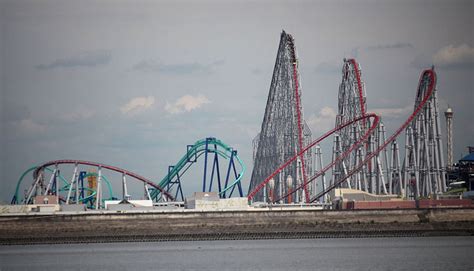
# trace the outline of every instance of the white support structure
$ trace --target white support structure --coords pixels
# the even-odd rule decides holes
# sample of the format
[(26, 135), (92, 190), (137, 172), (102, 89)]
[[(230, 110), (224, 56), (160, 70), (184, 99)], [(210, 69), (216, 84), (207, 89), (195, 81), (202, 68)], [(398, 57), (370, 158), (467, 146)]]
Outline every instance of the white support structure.
[[(339, 185), (343, 187), (354, 188), (376, 194), (396, 194), (406, 197), (434, 197), (446, 191), (445, 169), (441, 139), (437, 97), (436, 82), (431, 82), (437, 78), (434, 73), (423, 73), (417, 92), (415, 102), (415, 110), (422, 103), (430, 87), (434, 87), (433, 91), (419, 113), (412, 119), (405, 131), (405, 157), (402, 164), (400, 160), (399, 148), (394, 140), (391, 145), (391, 160), (388, 159), (388, 146), (381, 149), (386, 141), (385, 127), (381, 121), (375, 133), (371, 134), (356, 150), (351, 150), (351, 146), (358, 142), (367, 129), (370, 123), (361, 121), (356, 122), (341, 129), (334, 135), (333, 150), (333, 162), (342, 154), (346, 156), (333, 166), (333, 179), (330, 183), (340, 183), (339, 180), (348, 180)], [(354, 59), (344, 60), (342, 72), (342, 81), (340, 85), (338, 97), (338, 113), (336, 117), (336, 128), (356, 118), (364, 115), (367, 108), (364, 84), (361, 78), (361, 68)], [(351, 170), (361, 164), (371, 153), (376, 153), (353, 175)], [(447, 118), (453, 116), (447, 113)], [(352, 173), (347, 179), (348, 172)]]
[(28, 193), (28, 195), (25, 200), (24, 203), (25, 204), (29, 204), (30, 201), (32, 196), (33, 196), (33, 193), (37, 192), (37, 188), (39, 183), (40, 183), (43, 178), (43, 171), (40, 171), (37, 176), (35, 180)]
[(148, 188), (148, 184), (145, 183), (144, 187), (145, 186), (146, 197), (148, 200), (152, 200), (152, 198)]
[[(314, 159), (316, 164), (315, 167), (315, 173), (321, 171), (323, 168), (323, 158), (321, 149), (320, 145), (316, 145), (315, 155), (315, 159)], [(325, 173), (324, 173), (319, 177), (321, 177), (321, 181), (320, 182), (322, 186), (322, 191), (324, 191), (327, 187), (327, 185)], [(329, 202), (329, 196), (330, 195), (326, 194), (323, 199), (317, 199), (325, 203)], [(317, 186), (318, 180), (313, 183), (315, 184), (314, 193), (316, 194), (320, 192), (321, 191), (317, 191)]]
[(72, 191), (72, 190), (75, 184), (76, 186), (76, 201), (77, 203), (78, 194), (79, 186), (78, 188), (77, 182), (78, 166), (76, 162), (74, 169), (73, 174), (71, 181), (69, 185), (69, 188), (66, 200), (66, 201), (67, 206), (69, 204)]
[(101, 188), (102, 182), (101, 183), (102, 175), (102, 169), (100, 165), (98, 168), (97, 184), (96, 191), (96, 198), (95, 209), (97, 209), (101, 208), (102, 194), (102, 186)]
[[(384, 179), (388, 182), (388, 186), (389, 190), (388, 189), (388, 194), (392, 194), (394, 189), (393, 188), (394, 185), (391, 178), (390, 177), (390, 169), (388, 157), (388, 148), (383, 149), (383, 159), (384, 165), (383, 163), (382, 169), (385, 169), (383, 173)], [(381, 144), (387, 140), (386, 138), (386, 134), (385, 127), (383, 123), (380, 123), (379, 128), (379, 143), (378, 148)]]
[(127, 200), (131, 199), (130, 198), (129, 194), (128, 193), (126, 177), (126, 174), (122, 173), (122, 199)]
[[(359, 64), (353, 59), (344, 59), (342, 71), (342, 80), (339, 88), (338, 99), (338, 109), (336, 118), (335, 127), (339, 126), (365, 114), (367, 109), (365, 85), (361, 78), (361, 70)], [(340, 186), (344, 187), (357, 189), (372, 193), (386, 193), (386, 177), (387, 171), (384, 169), (387, 163), (381, 164), (386, 160), (381, 160), (377, 154), (358, 172), (352, 175)], [(377, 149), (383, 142), (385, 132), (383, 127), (378, 129), (376, 133), (370, 136), (364, 144), (359, 147), (333, 166), (333, 173), (332, 184), (346, 177), (351, 169), (357, 167), (366, 157)], [(369, 121), (364, 120), (352, 124), (341, 129), (334, 135), (333, 156), (333, 161), (346, 152), (364, 135), (370, 125)]]
[[(289, 193), (291, 192), (293, 185), (293, 179), (291, 175), (288, 175), (286, 179), (286, 190), (287, 188), (286, 193), (290, 194)], [(289, 200), (288, 198), (288, 203), (293, 203), (293, 200)]]
[(48, 195), (48, 193), (51, 188), (51, 187), (57, 176), (58, 169), (57, 165), (56, 165), (52, 175), (51, 176), (46, 188), (44, 192), (44, 195)]
[[(406, 152), (403, 170), (402, 174), (404, 179), (406, 198), (410, 195), (415, 195), (415, 197), (434, 197), (446, 191), (446, 183), (442, 144), (441, 139), (436, 88), (435, 88), (421, 111), (406, 130)], [(432, 78), (426, 74), (421, 80), (416, 96), (415, 105), (416, 109), (425, 96), (430, 84), (434, 84), (436, 86), (436, 82), (431, 82)], [(411, 181), (415, 178), (415, 184)]]
[(396, 141), (393, 141), (391, 145), (391, 156), (389, 180), (391, 189), (393, 185), (393, 189), (390, 193), (394, 192), (396, 194), (405, 196), (404, 192), (403, 194), (404, 188), (402, 182), (401, 176), (400, 161), (399, 150), (398, 145)]

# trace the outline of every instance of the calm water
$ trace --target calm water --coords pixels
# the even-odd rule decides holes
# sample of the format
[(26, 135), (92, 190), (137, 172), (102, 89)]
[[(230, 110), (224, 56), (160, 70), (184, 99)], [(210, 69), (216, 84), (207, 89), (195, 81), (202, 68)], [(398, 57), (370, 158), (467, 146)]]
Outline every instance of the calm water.
[(0, 270), (145, 270), (343, 270), (474, 270), (474, 237), (431, 237), (429, 238), (377, 238), (343, 239), (283, 240), (214, 241), (188, 242), (130, 243), (52, 245), (16, 246), (0, 246)]

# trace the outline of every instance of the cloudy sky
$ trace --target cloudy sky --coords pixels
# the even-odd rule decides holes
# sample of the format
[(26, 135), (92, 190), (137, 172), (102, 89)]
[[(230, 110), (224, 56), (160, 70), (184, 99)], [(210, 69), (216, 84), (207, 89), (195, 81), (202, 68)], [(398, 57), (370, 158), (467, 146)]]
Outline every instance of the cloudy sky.
[[(333, 127), (343, 57), (354, 57), (360, 62), (367, 93), (368, 110), (381, 113), (390, 133), (401, 124), (413, 107), (415, 92), (421, 70), (435, 64), (438, 75), (438, 86), (441, 111), (451, 104), (455, 112), (454, 135), (456, 160), (466, 153), (466, 145), (474, 145), (474, 126), (472, 122), (474, 99), (472, 79), (474, 75), (474, 1), (466, 1), (156, 1), (0, 1), (0, 99), (1, 135), (0, 200), (9, 201), (19, 175), (28, 167), (45, 161), (66, 158), (97, 161), (122, 167), (153, 179), (163, 177), (169, 164), (174, 164), (184, 153), (188, 144), (209, 136), (218, 137), (236, 149), (251, 170), (251, 140), (259, 131), (263, 115), (281, 30), (285, 29), (295, 37), (300, 63), (304, 115), (316, 136)], [(246, 191), (251, 171), (245, 175), (244, 186)]]

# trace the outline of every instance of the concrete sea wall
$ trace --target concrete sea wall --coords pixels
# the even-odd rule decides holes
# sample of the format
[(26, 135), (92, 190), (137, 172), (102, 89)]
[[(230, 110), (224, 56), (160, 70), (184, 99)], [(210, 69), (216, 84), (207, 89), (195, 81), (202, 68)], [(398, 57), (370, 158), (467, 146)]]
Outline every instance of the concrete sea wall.
[(391, 236), (474, 235), (474, 209), (418, 209), (414, 210), (367, 210), (345, 211), (301, 210), (267, 210), (245, 211), (195, 212), (133, 213), (95, 213), (40, 215), (0, 215), (0, 244), (62, 243), (73, 242), (153, 241), (176, 240), (252, 239), (267, 238), (306, 238), (339, 237)]

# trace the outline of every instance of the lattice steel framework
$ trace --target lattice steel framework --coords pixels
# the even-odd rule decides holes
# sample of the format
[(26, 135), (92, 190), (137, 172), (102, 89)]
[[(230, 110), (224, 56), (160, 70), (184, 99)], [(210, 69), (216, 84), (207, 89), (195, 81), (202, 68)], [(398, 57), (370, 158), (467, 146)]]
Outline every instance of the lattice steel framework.
[[(387, 138), (379, 116), (373, 113), (366, 113), (365, 94), (360, 76), (360, 68), (355, 60), (344, 60), (343, 77), (339, 94), (339, 105), (335, 128), (325, 133), (279, 165), (275, 162), (272, 166), (275, 170), (269, 174), (264, 173), (253, 179), (247, 196), (250, 201), (261, 197), (268, 186), (275, 187), (275, 178), (285, 174), (288, 169), (297, 167), (299, 158), (307, 154), (314, 148), (316, 161), (322, 158), (318, 144), (330, 136), (334, 136), (333, 157), (332, 162), (323, 167), (321, 161), (316, 162), (316, 170), (303, 182), (279, 196), (272, 191), (270, 201), (275, 203), (290, 199), (298, 191), (322, 177), (323, 191), (314, 191), (309, 202), (326, 201), (328, 192), (338, 187), (345, 186), (380, 194), (398, 194), (407, 198), (429, 197), (446, 191), (445, 172), (440, 132), (436, 88), (436, 74), (433, 68), (423, 71), (419, 82), (414, 109), (400, 127)], [(264, 121), (254, 157), (256, 166), (262, 162), (261, 158), (272, 158), (277, 155), (271, 149), (262, 147), (264, 138), (263, 133), (270, 123), (265, 121), (271, 111), (271, 106), (274, 101), (274, 94), (271, 89)], [(404, 133), (406, 138), (405, 159), (401, 164), (399, 149), (396, 139)], [(332, 168), (334, 176), (326, 188), (324, 174)], [(274, 148), (280, 146), (277, 141), (266, 140), (265, 143)], [(278, 79), (277, 71), (274, 76), (274, 81)], [(392, 150), (389, 161), (388, 150)], [(279, 59), (277, 58), (276, 72)], [(291, 184), (292, 178), (288, 178)]]
[[(363, 83), (360, 78), (360, 68), (353, 58), (349, 60), (344, 59), (342, 74), (342, 81), (339, 88), (338, 99), (338, 109), (335, 123), (335, 127), (339, 127), (340, 125), (365, 114), (366, 102), (365, 91), (363, 87)], [(362, 122), (357, 122), (340, 130), (337, 134), (334, 135), (333, 150), (332, 160), (334, 160), (349, 149), (363, 134), (366, 129), (366, 121)], [(337, 182), (346, 176), (350, 167), (356, 164), (358, 160), (362, 158), (366, 150), (361, 147), (352, 155), (347, 157), (334, 165), (333, 170), (333, 176), (331, 183)], [(364, 170), (349, 179), (342, 186), (350, 188), (362, 189), (367, 190), (367, 181), (362, 173), (366, 171), (366, 167)], [(365, 181), (365, 185), (361, 184)]]
[[(391, 141), (391, 146), (381, 149), (381, 145), (386, 141), (385, 127), (381, 121), (377, 128), (376, 132), (372, 134), (362, 146), (333, 166), (333, 177), (330, 184), (337, 183), (345, 179), (341, 186), (365, 191), (376, 194), (396, 194), (406, 197), (426, 197), (446, 191), (445, 173), (439, 123), (439, 113), (436, 87), (431, 95), (406, 129), (405, 134), (405, 157), (403, 161), (400, 160), (399, 148), (395, 139)], [(335, 127), (365, 114), (367, 108), (364, 84), (361, 78), (361, 70), (359, 65), (354, 59), (344, 60), (338, 100), (338, 113)], [(340, 130), (334, 137), (333, 152), (333, 161), (357, 142), (364, 133), (370, 123), (364, 122), (357, 122)], [(436, 85), (436, 75), (432, 69), (431, 73), (424, 73), (421, 78), (416, 96), (414, 108), (418, 108), (426, 95), (428, 88)], [(346, 178), (351, 170), (373, 152), (377, 152), (359, 171)]]
[[(336, 117), (335, 127), (339, 127), (343, 124), (356, 118), (365, 115), (367, 109), (365, 85), (361, 78), (361, 70), (359, 65), (355, 59), (344, 59), (342, 74), (342, 81), (340, 85), (338, 96), (338, 113)], [(389, 163), (387, 151), (385, 148), (382, 153), (378, 154), (358, 172), (346, 180), (341, 186), (378, 194), (383, 193), (385, 194), (392, 193), (392, 179), (387, 168)], [(368, 138), (366, 142), (355, 151), (334, 165), (333, 170), (333, 177), (330, 184), (336, 183), (347, 176), (349, 171), (362, 161), (371, 153), (377, 149), (386, 140), (385, 128), (382, 122), (377, 127), (376, 132)], [(363, 136), (370, 125), (366, 120), (361, 122), (357, 122), (342, 129), (334, 135), (333, 152), (333, 161), (348, 150)], [(394, 170), (399, 169), (398, 164), (394, 164)], [(391, 182), (387, 184), (387, 179)]]
[[(411, 125), (406, 128), (406, 135), (405, 158), (402, 171), (404, 182), (405, 197), (427, 197), (434, 194), (438, 194), (446, 191), (446, 183), (443, 150), (441, 139), (439, 115), (439, 109), (437, 99), (437, 91), (435, 87), (430, 98), (426, 103), (421, 112), (415, 118)], [(431, 77), (425, 74), (420, 78), (420, 82), (415, 99), (415, 109), (421, 103), (430, 84), (436, 85), (436, 75), (433, 68), (433, 76)]]
[[(253, 143), (254, 147), (254, 166), (250, 183), (249, 192), (253, 189), (287, 160), (299, 152), (303, 147), (311, 142), (311, 131), (304, 121), (301, 102), (301, 88), (298, 71), (298, 63), (294, 40), (292, 36), (283, 31), (281, 37), (263, 121), (261, 131)], [(273, 200), (267, 198), (267, 194), (274, 198), (279, 198), (307, 180), (307, 174), (312, 174), (312, 154), (308, 152), (300, 156), (277, 175), (272, 183), (255, 195), (254, 200), (259, 201)], [(292, 199), (285, 199), (286, 202), (308, 202), (311, 191), (308, 185)]]

